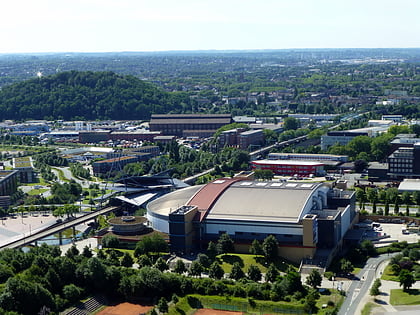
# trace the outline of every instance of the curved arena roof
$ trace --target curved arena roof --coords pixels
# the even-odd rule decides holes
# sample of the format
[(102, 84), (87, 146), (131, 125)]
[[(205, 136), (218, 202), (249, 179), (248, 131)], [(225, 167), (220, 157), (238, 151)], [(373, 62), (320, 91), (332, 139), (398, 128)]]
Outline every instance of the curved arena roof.
[(181, 206), (186, 205), (198, 206), (198, 209), (202, 211), (201, 219), (216, 220), (265, 221), (268, 222), (298, 222), (304, 214), (303, 212), (305, 208), (311, 207), (312, 203), (308, 205), (311, 197), (319, 188), (323, 186), (322, 183), (271, 182), (263, 182), (232, 179), (220, 179), (208, 184), (197, 186), (193, 186), (175, 191), (153, 201), (148, 206), (148, 211), (159, 216), (168, 216), (170, 212), (174, 211)]

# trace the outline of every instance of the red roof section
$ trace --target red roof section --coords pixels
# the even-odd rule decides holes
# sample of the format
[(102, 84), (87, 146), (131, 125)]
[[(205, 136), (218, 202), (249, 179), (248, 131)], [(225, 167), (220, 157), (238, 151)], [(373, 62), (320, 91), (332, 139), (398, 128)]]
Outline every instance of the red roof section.
[(221, 178), (223, 179), (218, 179), (206, 185), (201, 189), (188, 201), (187, 205), (197, 206), (199, 210), (204, 210), (200, 212), (200, 222), (204, 218), (208, 211), (212, 206), (218, 198), (228, 187), (234, 183), (245, 179), (243, 178)]

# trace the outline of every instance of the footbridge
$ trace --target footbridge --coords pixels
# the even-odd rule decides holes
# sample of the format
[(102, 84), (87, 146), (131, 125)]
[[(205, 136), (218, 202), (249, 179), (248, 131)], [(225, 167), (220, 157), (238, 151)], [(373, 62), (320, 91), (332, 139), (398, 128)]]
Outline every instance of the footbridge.
[(73, 228), (78, 225), (94, 219), (98, 216), (106, 214), (115, 211), (119, 209), (119, 207), (108, 207), (80, 216), (70, 220), (64, 220), (63, 222), (59, 222), (42, 230), (33, 232), (28, 235), (23, 234), (16, 238), (10, 239), (0, 243), (0, 249), (11, 248), (18, 248), (28, 244), (35, 243), (39, 240), (53, 234), (61, 232), (69, 228)]

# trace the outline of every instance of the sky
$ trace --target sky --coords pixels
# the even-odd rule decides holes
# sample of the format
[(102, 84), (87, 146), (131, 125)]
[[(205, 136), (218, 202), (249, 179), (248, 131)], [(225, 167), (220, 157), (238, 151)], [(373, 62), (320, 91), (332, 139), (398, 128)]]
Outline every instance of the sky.
[(414, 0), (207, 0), (5, 0), (2, 4), (0, 12), (0, 53), (71, 52), (111, 52), (134, 51), (275, 49), (304, 48), (393, 48), (420, 47), (420, 0)]

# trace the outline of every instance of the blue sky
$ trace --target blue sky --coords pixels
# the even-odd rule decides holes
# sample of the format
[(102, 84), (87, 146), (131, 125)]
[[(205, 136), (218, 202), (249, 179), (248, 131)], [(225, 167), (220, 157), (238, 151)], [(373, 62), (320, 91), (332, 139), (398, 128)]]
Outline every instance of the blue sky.
[(355, 48), (420, 47), (420, 0), (353, 0), (347, 1), (331, 0), (146, 0), (9, 0), (2, 4), (0, 15), (0, 53), (39, 52), (91, 52), (136, 51), (254, 49), (321, 48)]

